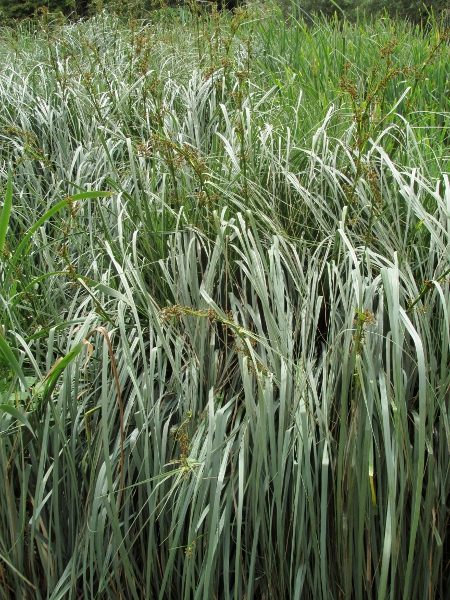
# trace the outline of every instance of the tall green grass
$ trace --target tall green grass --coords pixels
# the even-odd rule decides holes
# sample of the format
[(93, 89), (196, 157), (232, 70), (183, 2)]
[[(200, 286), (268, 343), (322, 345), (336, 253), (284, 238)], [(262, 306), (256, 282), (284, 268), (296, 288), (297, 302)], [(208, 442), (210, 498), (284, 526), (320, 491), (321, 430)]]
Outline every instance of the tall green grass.
[(283, 21), (277, 9), (197, 16), (182, 9), (158, 14), (146, 25), (105, 15), (70, 26), (41, 24), (32, 29), (4, 30), (0, 49), (5, 67), (0, 76), (1, 171), (4, 190), (0, 216), (0, 397), (0, 598), (224, 598), (391, 598), (447, 598), (449, 582), (448, 501), (449, 497), (450, 201), (448, 126), (449, 47), (447, 34), (436, 26), (429, 34), (388, 20), (361, 24)]

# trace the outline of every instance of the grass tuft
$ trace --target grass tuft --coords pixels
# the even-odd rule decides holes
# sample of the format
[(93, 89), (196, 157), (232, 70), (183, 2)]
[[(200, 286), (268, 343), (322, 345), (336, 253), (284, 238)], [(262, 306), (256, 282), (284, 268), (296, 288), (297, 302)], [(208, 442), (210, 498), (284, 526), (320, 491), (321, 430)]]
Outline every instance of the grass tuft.
[(0, 176), (4, 190), (0, 216), (0, 515), (0, 598), (79, 598), (281, 598), (446, 598), (449, 582), (448, 502), (449, 498), (450, 223), (448, 34), (437, 26), (426, 32), (389, 19), (357, 23), (281, 19), (279, 10), (249, 7), (224, 16), (213, 10), (197, 15), (186, 8), (156, 12), (144, 23), (104, 14), (72, 25), (4, 30), (0, 48), (6, 66), (0, 75)]

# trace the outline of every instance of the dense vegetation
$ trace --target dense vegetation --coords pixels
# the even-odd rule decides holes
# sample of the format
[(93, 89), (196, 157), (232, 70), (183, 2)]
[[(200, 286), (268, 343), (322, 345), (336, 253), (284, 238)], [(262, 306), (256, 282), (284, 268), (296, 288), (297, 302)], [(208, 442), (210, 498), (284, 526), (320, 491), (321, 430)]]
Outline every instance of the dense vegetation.
[(51, 0), (43, 2), (40, 0), (20, 0), (20, 3), (15, 0), (0, 0), (0, 17), (3, 22), (9, 22), (16, 19), (21, 19), (32, 16), (41, 12), (43, 8), (51, 12), (60, 12), (64, 14), (69, 14), (77, 10), (77, 6), (75, 0)]
[[(19, 0), (0, 0), (0, 20), (7, 23), (13, 20), (26, 18), (43, 12), (58, 13), (74, 19), (100, 13), (105, 9), (114, 11), (116, 14), (141, 17), (162, 6), (188, 6), (193, 4), (205, 7), (214, 3), (219, 8), (233, 8), (238, 4), (245, 5), (245, 0)], [(337, 11), (350, 19), (355, 19), (359, 13), (382, 14), (387, 12), (392, 16), (406, 18), (411, 22), (424, 24), (431, 14), (434, 18), (448, 20), (449, 9), (447, 0), (397, 0), (392, 1), (384, 0), (314, 0), (299, 0), (295, 3), (290, 0), (282, 0), (279, 5), (283, 7), (284, 12), (292, 10), (293, 3), (306, 14), (315, 13), (330, 17)]]
[(387, 19), (371, 22), (284, 20), (277, 9), (202, 15), (179, 9), (158, 11), (144, 24), (105, 15), (71, 25), (45, 20), (2, 31), (0, 87), (0, 282), (0, 598), (252, 599), (447, 599), (449, 586), (450, 234), (449, 126), (450, 58), (449, 34), (435, 23), (425, 30)]

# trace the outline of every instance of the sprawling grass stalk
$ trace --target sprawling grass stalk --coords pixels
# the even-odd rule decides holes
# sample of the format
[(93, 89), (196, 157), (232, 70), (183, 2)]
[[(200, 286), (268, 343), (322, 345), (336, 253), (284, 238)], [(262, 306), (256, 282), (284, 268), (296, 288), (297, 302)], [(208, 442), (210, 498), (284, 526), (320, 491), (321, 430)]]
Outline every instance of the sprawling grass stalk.
[(448, 568), (450, 290), (450, 183), (446, 170), (448, 148), (448, 47), (436, 28), (427, 36), (389, 21), (365, 24), (366, 34), (346, 23), (284, 23), (271, 11), (197, 18), (182, 9), (170, 28), (164, 12), (145, 25), (104, 15), (75, 25), (5, 33), (0, 49), (8, 66), (0, 75), (0, 169), (5, 190), (0, 219), (0, 471), (0, 598), (264, 598), (447, 598)]

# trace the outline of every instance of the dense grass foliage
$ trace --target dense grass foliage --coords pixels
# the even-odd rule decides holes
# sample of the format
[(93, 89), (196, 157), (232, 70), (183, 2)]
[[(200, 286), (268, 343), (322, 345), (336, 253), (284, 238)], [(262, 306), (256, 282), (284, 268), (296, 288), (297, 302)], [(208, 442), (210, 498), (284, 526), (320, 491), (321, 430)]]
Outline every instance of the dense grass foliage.
[[(35, 17), (40, 14), (44, 19), (65, 16), (72, 21), (82, 18), (99, 14), (106, 10), (126, 18), (143, 18), (156, 9), (164, 7), (188, 7), (192, 5), (199, 6), (203, 9), (213, 5), (220, 9), (234, 10), (238, 5), (245, 5), (245, 2), (238, 0), (0, 0), (0, 23), (12, 24), (16, 20)], [(406, 19), (411, 22), (425, 24), (429, 17), (444, 21), (449, 19), (449, 9), (447, 0), (393, 0), (340, 0), (336, 2), (332, 0), (282, 0), (279, 4), (285, 13), (301, 11), (303, 15), (310, 14), (323, 15), (331, 18), (336, 12), (353, 21), (361, 14), (381, 15), (385, 14)]]
[(46, 12), (66, 14), (74, 13), (78, 7), (82, 7), (80, 1), (70, 0), (48, 0), (44, 2), (41, 0), (22, 0), (18, 2), (17, 0), (0, 0), (0, 22), (5, 23), (10, 23), (18, 19), (28, 18), (38, 14), (46, 13)]
[(391, 21), (344, 23), (285, 21), (273, 11), (240, 10), (234, 15), (198, 15), (186, 10), (156, 12), (150, 22), (125, 24), (105, 15), (70, 26), (43, 24), (37, 29), (3, 30), (0, 50), (5, 67), (0, 74), (0, 172), (3, 189), (0, 219), (0, 472), (0, 598), (252, 599), (448, 598), (449, 581), (450, 239), (449, 121), (450, 52), (448, 32), (437, 26), (426, 32)]

